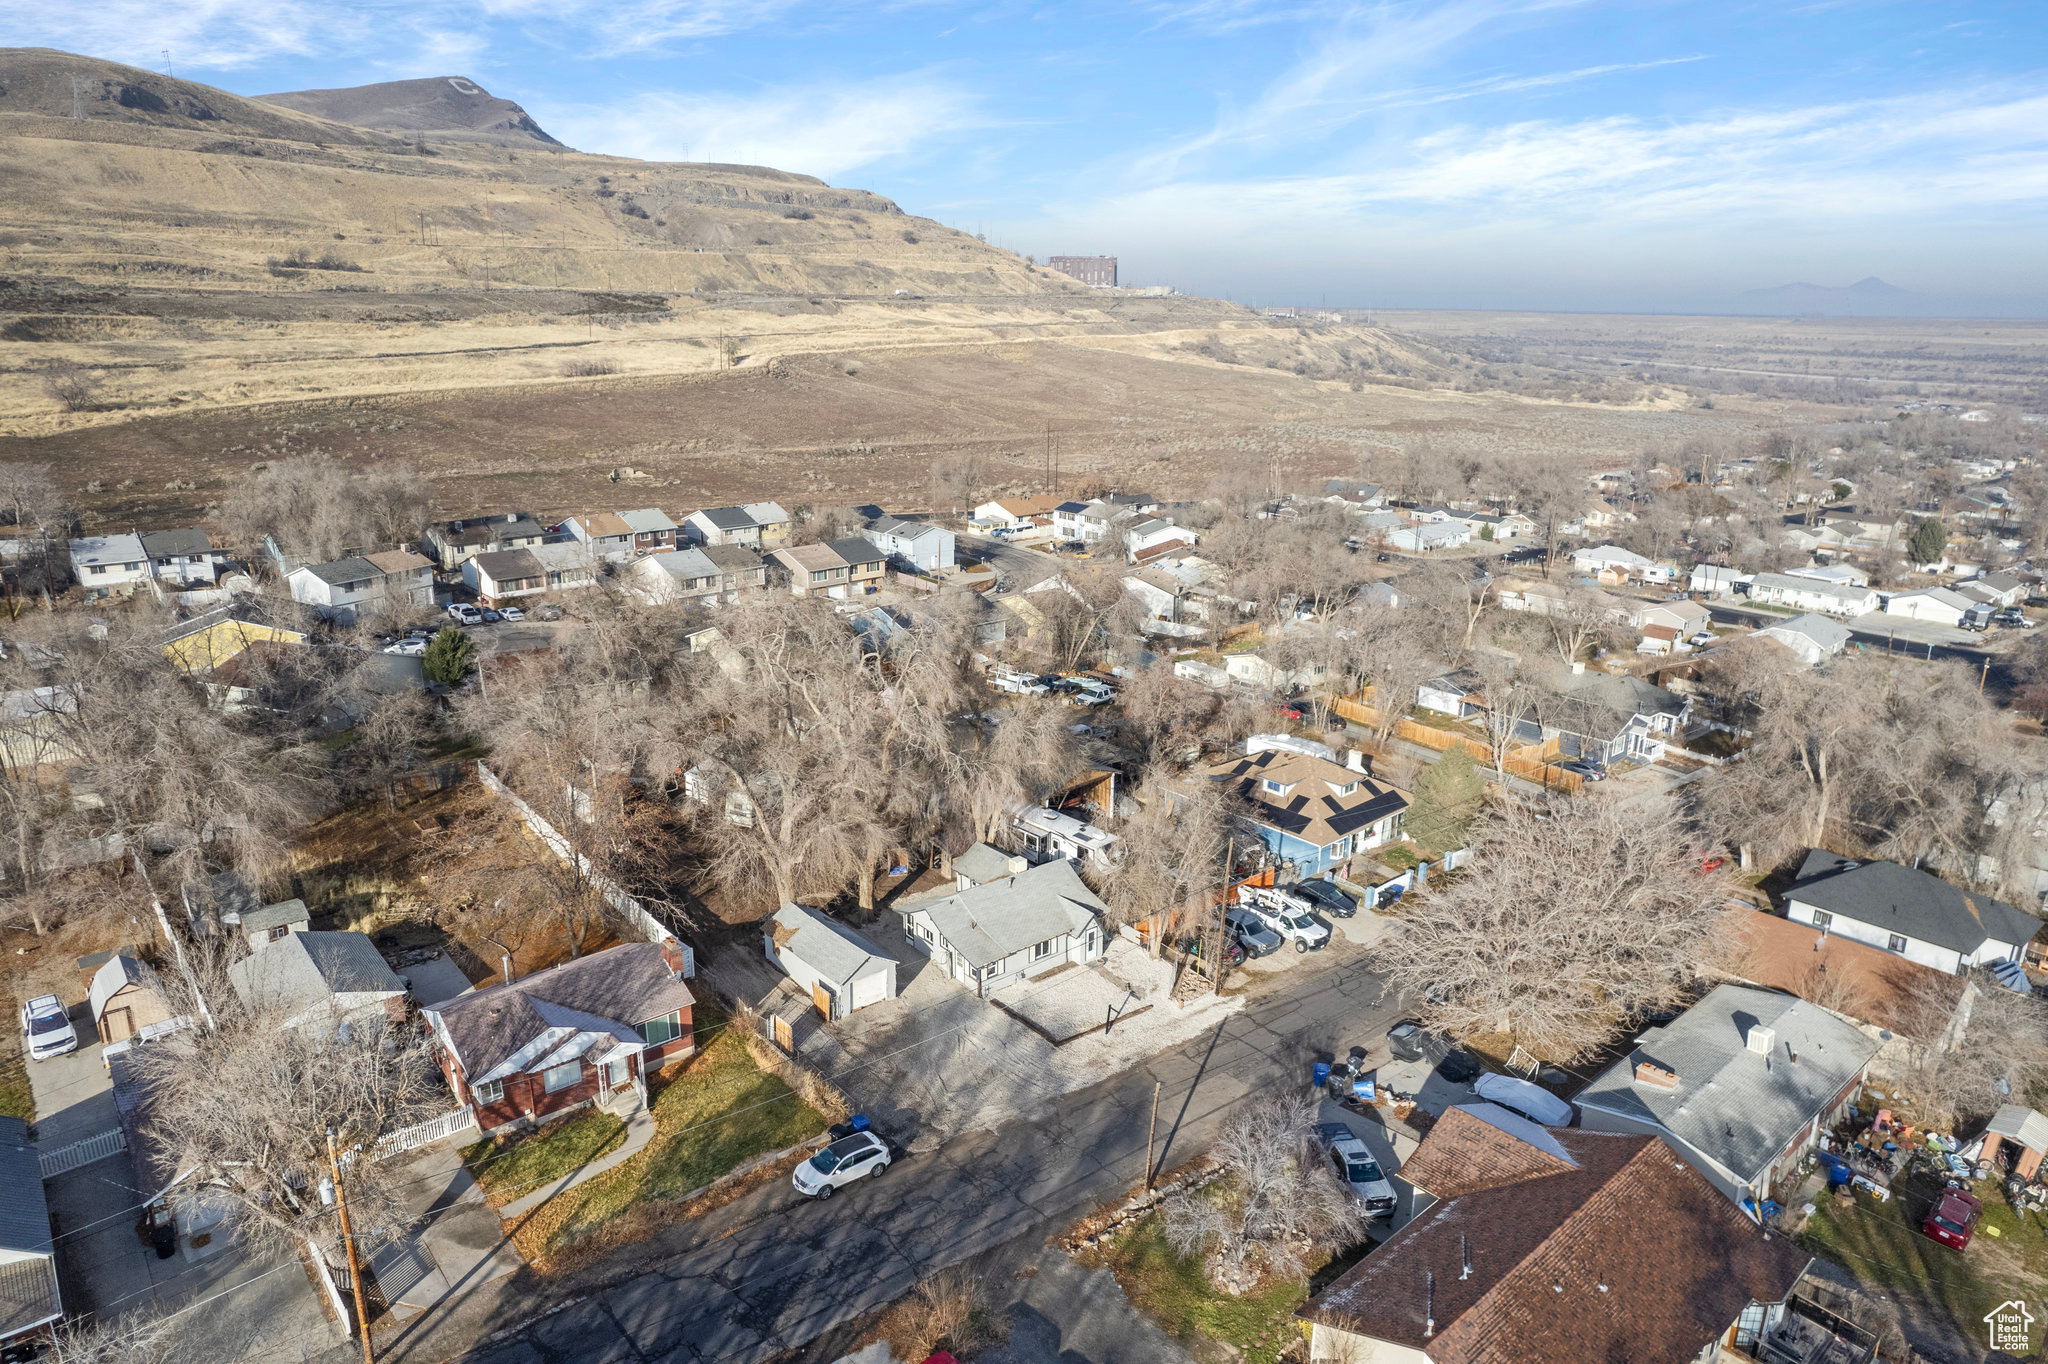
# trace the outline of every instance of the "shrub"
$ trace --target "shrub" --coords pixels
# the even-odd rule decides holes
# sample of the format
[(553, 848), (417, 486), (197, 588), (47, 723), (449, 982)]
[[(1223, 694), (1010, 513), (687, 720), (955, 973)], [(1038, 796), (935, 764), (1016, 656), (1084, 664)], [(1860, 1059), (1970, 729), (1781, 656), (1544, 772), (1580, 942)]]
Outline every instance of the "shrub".
[(917, 244), (921, 238), (913, 231), (909, 230), (904, 230), (901, 234), (902, 238), (906, 243), (913, 244)]
[(615, 362), (603, 359), (578, 359), (567, 362), (561, 370), (566, 377), (594, 377), (619, 373), (619, 367)]
[(98, 375), (70, 361), (57, 361), (47, 366), (42, 372), (42, 382), (46, 394), (66, 411), (76, 412), (93, 410), (97, 405), (103, 382)]
[(459, 685), (472, 670), (475, 664), (476, 644), (467, 634), (453, 627), (445, 627), (438, 632), (428, 646), (423, 659), (424, 672), (428, 680), (447, 686)]

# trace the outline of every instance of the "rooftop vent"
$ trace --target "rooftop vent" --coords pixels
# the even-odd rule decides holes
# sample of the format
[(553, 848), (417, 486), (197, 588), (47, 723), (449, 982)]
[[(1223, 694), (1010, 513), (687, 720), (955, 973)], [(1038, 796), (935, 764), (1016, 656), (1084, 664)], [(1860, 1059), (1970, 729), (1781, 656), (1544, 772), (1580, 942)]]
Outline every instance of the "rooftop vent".
[(1751, 1024), (1746, 1039), (1747, 1050), (1767, 1057), (1772, 1051), (1775, 1041), (1775, 1032), (1772, 1028), (1759, 1024)]

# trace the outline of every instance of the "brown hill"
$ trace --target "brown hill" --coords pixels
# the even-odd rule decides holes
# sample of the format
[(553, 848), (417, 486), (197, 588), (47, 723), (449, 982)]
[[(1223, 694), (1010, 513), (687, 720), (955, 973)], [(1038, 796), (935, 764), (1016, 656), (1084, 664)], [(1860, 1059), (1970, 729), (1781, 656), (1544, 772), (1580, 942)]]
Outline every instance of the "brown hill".
[(517, 104), (494, 96), (466, 77), (449, 76), (381, 83), (345, 88), (287, 92), (257, 96), (262, 101), (337, 122), (383, 131), (522, 147), (562, 147)]
[(212, 134), (370, 145), (394, 142), (391, 138), (264, 104), (215, 88), (112, 62), (48, 49), (0, 48), (0, 115), (41, 116), (83, 125), (121, 124), (198, 131)]

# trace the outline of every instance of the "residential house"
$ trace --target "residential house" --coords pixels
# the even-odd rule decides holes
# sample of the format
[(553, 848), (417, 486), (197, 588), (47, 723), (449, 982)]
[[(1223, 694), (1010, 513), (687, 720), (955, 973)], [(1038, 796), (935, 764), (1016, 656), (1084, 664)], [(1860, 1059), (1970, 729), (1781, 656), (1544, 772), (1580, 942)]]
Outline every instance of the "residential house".
[(307, 637), (303, 632), (272, 624), (266, 611), (254, 601), (240, 600), (193, 617), (166, 628), (163, 635), (165, 654), (177, 668), (191, 673), (212, 670), (257, 643), (304, 645)]
[(249, 950), (253, 953), (294, 934), (307, 932), (310, 928), (309, 909), (301, 899), (293, 898), (277, 903), (243, 911), (234, 916), (234, 926), (238, 927)]
[(1968, 585), (1991, 593), (1996, 605), (2002, 608), (2014, 606), (2023, 600), (2027, 593), (2026, 584), (2019, 578), (2007, 572), (1995, 571), (1983, 574)]
[(873, 520), (861, 533), (891, 559), (925, 574), (938, 574), (956, 567), (954, 531), (928, 522), (885, 516)]
[(570, 518), (563, 524), (568, 533), (597, 559), (609, 562), (625, 562), (633, 556), (636, 538), (635, 528), (616, 512), (601, 512)]
[(1476, 674), (1466, 669), (1461, 669), (1419, 684), (1417, 691), (1417, 703), (1420, 707), (1455, 718), (1463, 718), (1480, 712), (1481, 683)]
[(157, 581), (185, 586), (213, 583), (224, 557), (211, 546), (210, 538), (204, 530), (196, 527), (185, 527), (141, 533), (139, 539), (150, 566), (150, 573)]
[(621, 944), (514, 980), (443, 1001), (422, 1011), (452, 1093), (473, 1111), (483, 1132), (550, 1121), (592, 1104), (609, 1105), (616, 1095), (645, 1103), (645, 1075), (694, 1054), (693, 996), (684, 978), (686, 963), (677, 944), (670, 942)]
[(897, 997), (897, 963), (854, 931), (816, 910), (786, 902), (764, 926), (764, 949), (768, 958), (809, 995), (823, 1020), (838, 1020), (857, 1010)]
[(2039, 918), (1989, 896), (1963, 891), (1924, 871), (1888, 862), (1860, 862), (1815, 848), (1808, 855), (1784, 895), (1786, 917), (1856, 941), (1876, 946), (1938, 970), (1958, 974), (1970, 967), (2024, 959), (2024, 950), (2043, 926)]
[(787, 574), (791, 593), (797, 596), (821, 595), (836, 599), (871, 593), (884, 575), (884, 551), (863, 537), (787, 547), (775, 550), (767, 557)]
[(1843, 553), (1850, 548), (1850, 537), (1842, 531), (1830, 526), (1786, 526), (1780, 537), (1781, 546), (1806, 553), (1820, 555)]
[(1709, 629), (1712, 623), (1711, 614), (1706, 607), (1688, 600), (1650, 604), (1635, 612), (1636, 626), (1646, 629), (1655, 626), (1664, 626), (1674, 631), (1680, 640)]
[(1749, 582), (1751, 576), (1729, 566), (1709, 564), (1697, 564), (1692, 569), (1688, 582), (1689, 590), (1695, 593), (1717, 597), (1734, 595)]
[(1013, 531), (1021, 531), (1050, 524), (1053, 512), (1066, 500), (1058, 497), (1042, 496), (1038, 497), (1006, 497), (983, 503), (975, 508), (971, 519), (977, 526), (987, 529), (1001, 528)]
[(430, 560), (407, 547), (373, 553), (362, 557), (383, 574), (381, 593), (383, 599), (395, 605), (430, 608), (434, 605), (433, 567)]
[(426, 549), (440, 570), (451, 572), (458, 570), (464, 561), (476, 554), (502, 550), (529, 549), (542, 544), (546, 537), (546, 530), (537, 519), (522, 513), (505, 513), (488, 517), (455, 520), (431, 526), (426, 533)]
[(1809, 668), (1843, 653), (1851, 639), (1851, 631), (1838, 622), (1817, 614), (1807, 613), (1757, 630), (1756, 636), (1774, 640), (1793, 652)]
[(394, 1021), (404, 1017), (406, 987), (387, 965), (368, 936), (357, 932), (294, 932), (228, 967), (230, 983), (246, 1008), (278, 1018), (280, 1026), (293, 1026), (310, 1018), (333, 1017), (341, 1020), (362, 1010), (379, 1010)]
[(1393, 533), (1407, 527), (1409, 523), (1398, 513), (1386, 510), (1377, 510), (1357, 514), (1356, 535), (1368, 543), (1385, 544)]
[(1012, 814), (1012, 835), (1027, 861), (1034, 864), (1059, 859), (1088, 864), (1092, 868), (1105, 870), (1121, 859), (1121, 841), (1118, 836), (1063, 811), (1041, 806), (1025, 806)]
[(1886, 614), (1956, 628), (1974, 614), (1988, 617), (1991, 613), (1988, 607), (1947, 588), (1935, 587), (1891, 594), (1885, 600), (1883, 609)]
[(1156, 496), (1149, 493), (1132, 493), (1113, 490), (1103, 496), (1102, 500), (1121, 511), (1136, 515), (1147, 515), (1159, 512), (1165, 504)]
[(170, 1001), (153, 967), (131, 955), (118, 953), (108, 958), (95, 972), (88, 990), (88, 1006), (101, 1044), (111, 1044), (152, 1036), (173, 1018)]
[(604, 561), (583, 543), (572, 541), (539, 544), (529, 551), (543, 572), (548, 592), (559, 592), (591, 587), (604, 575)]
[(675, 549), (680, 527), (661, 510), (653, 508), (619, 512), (619, 517), (632, 532), (631, 552), (640, 555), (663, 553)]
[(1676, 566), (1666, 561), (1654, 560), (1624, 548), (1610, 544), (1573, 551), (1572, 562), (1575, 570), (1593, 577), (1603, 585), (1614, 586), (1629, 582), (1668, 583), (1676, 578)]
[(1372, 1252), (1308, 1299), (1296, 1315), (1310, 1326), (1307, 1357), (1310, 1364), (1591, 1364), (1603, 1361), (1712, 1362), (1722, 1343), (1755, 1348), (1758, 1334), (1790, 1295), (1811, 1258), (1790, 1241), (1752, 1223), (1656, 1136), (1541, 1127), (1491, 1103), (1471, 1102), (1447, 1108), (1398, 1171), (1427, 1207), (1398, 1225)]
[(1383, 489), (1378, 485), (1360, 481), (1333, 478), (1326, 482), (1324, 492), (1325, 500), (1345, 507), (1355, 512), (1362, 512), (1382, 506), (1384, 501)]
[(1413, 553), (1425, 553), (1460, 547), (1470, 542), (1472, 532), (1470, 527), (1460, 520), (1431, 523), (1406, 524), (1390, 530), (1385, 534), (1385, 543), (1391, 548)]
[(1116, 532), (1124, 547), (1127, 563), (1145, 563), (1192, 547), (1199, 542), (1197, 533), (1164, 517), (1140, 515), (1118, 524)]
[(1059, 858), (997, 880), (895, 906), (908, 941), (932, 958), (950, 978), (969, 986), (980, 997), (1071, 963), (1087, 964), (1099, 961), (1106, 953), (1107, 937), (1103, 919), (1108, 907), (1083, 883), (1071, 862)]
[(69, 540), (69, 556), (74, 578), (84, 590), (88, 601), (115, 594), (127, 595), (151, 577), (150, 558), (139, 535), (128, 533)]
[(1534, 721), (1544, 741), (1555, 741), (1566, 756), (1599, 763), (1621, 761), (1653, 762), (1662, 756), (1667, 741), (1679, 736), (1690, 713), (1690, 700), (1633, 676), (1588, 669), (1580, 662), (1566, 666), (1553, 660), (1530, 668), (1530, 681), (1549, 694), (1536, 700)]
[(1854, 587), (1869, 587), (1869, 575), (1866, 571), (1847, 564), (1816, 564), (1786, 570), (1789, 576), (1808, 577)]
[(644, 558), (633, 564), (627, 575), (629, 592), (652, 604), (718, 604), (723, 598), (723, 574), (701, 548), (687, 546), (672, 552)]
[(873, 593), (882, 583), (886, 576), (887, 552), (864, 536), (849, 536), (828, 541), (828, 547), (846, 564), (848, 595), (865, 595)]
[(1222, 759), (1207, 766), (1205, 776), (1230, 788), (1241, 799), (1261, 839), (1274, 858), (1291, 866), (1300, 878), (1309, 878), (1338, 866), (1354, 856), (1404, 837), (1401, 830), (1410, 795), (1362, 770), (1296, 751), (1272, 749)]
[(689, 541), (704, 546), (738, 546), (759, 550), (776, 547), (788, 541), (790, 517), (778, 504), (769, 502), (705, 509), (693, 512), (683, 521), (682, 533)]
[(1462, 519), (1471, 527), (1474, 538), (1499, 542), (1521, 539), (1534, 535), (1538, 527), (1532, 519), (1519, 513), (1511, 512), (1501, 513), (1482, 511), (1463, 514)]
[(39, 1151), (28, 1139), (27, 1123), (17, 1116), (0, 1116), (0, 1350), (7, 1350), (9, 1357), (32, 1358), (25, 1348), (31, 1340), (51, 1336), (64, 1314), (56, 1263), (56, 1252)]
[(1787, 574), (1757, 573), (1750, 581), (1747, 594), (1751, 600), (1839, 617), (1855, 617), (1877, 609), (1880, 595), (1870, 588)]
[(966, 890), (974, 886), (1016, 875), (1026, 870), (1031, 864), (1026, 857), (1001, 851), (984, 842), (976, 842), (965, 853), (950, 859), (950, 869), (954, 877), (956, 890)]
[(1972, 579), (1955, 583), (1951, 589), (1955, 593), (1971, 602), (1973, 607), (1981, 607), (1984, 613), (1994, 612), (2002, 606), (2002, 598), (2000, 593), (1982, 584), (1981, 579)]
[(1326, 670), (1316, 664), (1305, 664), (1296, 668), (1288, 668), (1273, 663), (1261, 654), (1254, 652), (1225, 654), (1223, 672), (1233, 682), (1255, 691), (1276, 695), (1288, 695), (1305, 688), (1319, 687), (1326, 681)]
[(519, 598), (544, 594), (547, 589), (547, 574), (536, 554), (537, 547), (533, 549), (506, 550), (475, 554), (464, 561), (461, 568), (463, 580), (484, 605), (494, 607)]
[(1575, 1099), (1582, 1127), (1595, 1131), (1658, 1135), (1731, 1201), (1758, 1209), (1779, 1179), (1791, 1172), (1859, 1092), (1881, 1043), (1820, 1006), (1774, 991), (1723, 983), (1670, 1023), (1644, 1031), (1629, 1054), (1596, 1077)]
[(1088, 501), (1065, 501), (1055, 507), (1052, 516), (1055, 536), (1064, 541), (1100, 542), (1109, 536), (1115, 523), (1125, 515), (1124, 510), (1098, 498)]

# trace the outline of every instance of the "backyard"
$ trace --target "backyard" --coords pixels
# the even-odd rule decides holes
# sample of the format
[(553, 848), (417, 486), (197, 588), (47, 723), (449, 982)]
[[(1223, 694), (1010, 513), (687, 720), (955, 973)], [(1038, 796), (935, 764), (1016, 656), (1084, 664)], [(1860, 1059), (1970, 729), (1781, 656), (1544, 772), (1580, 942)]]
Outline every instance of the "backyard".
[[(644, 1149), (614, 1169), (567, 1190), (518, 1221), (513, 1237), (530, 1262), (540, 1263), (567, 1246), (588, 1237), (629, 1209), (644, 1202), (678, 1203), (751, 1159), (796, 1145), (824, 1131), (830, 1120), (755, 1059), (745, 1029), (707, 1007), (699, 1006), (697, 1029), (701, 1050), (672, 1075), (651, 1077), (649, 1099), (657, 1130)], [(502, 1203), (617, 1146), (624, 1128), (607, 1114), (586, 1114), (548, 1127), (505, 1148), (503, 1159), (483, 1164), (477, 1177), (493, 1203)]]

